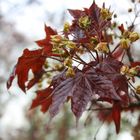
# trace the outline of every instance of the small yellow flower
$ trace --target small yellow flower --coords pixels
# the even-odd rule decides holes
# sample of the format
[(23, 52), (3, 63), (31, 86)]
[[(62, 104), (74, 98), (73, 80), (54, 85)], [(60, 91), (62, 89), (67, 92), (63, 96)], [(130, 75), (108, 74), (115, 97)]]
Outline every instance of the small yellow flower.
[(125, 65), (123, 65), (120, 70), (120, 73), (123, 74), (127, 74), (129, 70), (129, 66)]
[(91, 43), (94, 44), (98, 44), (98, 39), (95, 37), (91, 37), (90, 40)]
[(76, 43), (75, 43), (72, 41), (68, 41), (66, 44), (67, 47), (71, 49), (77, 48), (76, 47)]
[(132, 43), (133, 42), (137, 41), (140, 37), (140, 35), (136, 32), (132, 32), (131, 34), (130, 32), (129, 39)]
[(74, 77), (75, 76), (75, 72), (74, 72), (73, 68), (69, 67), (66, 73), (66, 77)]
[(99, 50), (97, 51), (104, 53), (108, 53), (109, 51), (107, 44), (107, 42), (102, 42), (98, 43), (98, 44), (95, 49), (95, 50)]
[(88, 42), (87, 47), (89, 50), (94, 51), (95, 47), (96, 46), (90, 43), (89, 44)]
[(58, 35), (52, 35), (51, 38), (52, 43), (60, 43), (62, 40), (62, 36)]
[(54, 69), (57, 69), (58, 71), (61, 70), (59, 71), (63, 70), (64, 66), (60, 64), (55, 64), (54, 67)]
[(79, 26), (82, 28), (87, 28), (91, 25), (91, 21), (88, 16), (84, 16), (84, 17), (79, 18)]
[(139, 94), (140, 94), (140, 86), (139, 84), (136, 88), (136, 93)]
[(49, 61), (45, 61), (44, 68), (47, 69), (49, 67), (48, 62)]
[(122, 38), (120, 42), (120, 46), (124, 49), (128, 49), (130, 47), (130, 43), (129, 45), (130, 41), (131, 40)]
[(69, 32), (70, 28), (70, 24), (67, 22), (65, 22), (63, 31), (65, 32)]
[(130, 31), (125, 30), (123, 33), (123, 37), (126, 38), (128, 38), (130, 34)]
[(128, 74), (131, 76), (136, 76), (138, 73), (137, 67), (133, 67), (129, 69)]
[(105, 20), (110, 20), (112, 16), (112, 14), (108, 9), (104, 8), (102, 8), (100, 12), (101, 13), (101, 17)]
[(64, 62), (64, 66), (66, 66), (71, 67), (72, 65), (72, 60), (69, 56), (68, 58), (66, 58)]

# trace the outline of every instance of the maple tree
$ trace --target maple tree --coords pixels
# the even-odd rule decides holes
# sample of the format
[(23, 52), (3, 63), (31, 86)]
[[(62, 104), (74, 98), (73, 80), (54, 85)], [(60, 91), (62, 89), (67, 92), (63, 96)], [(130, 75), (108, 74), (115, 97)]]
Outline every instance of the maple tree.
[[(35, 50), (25, 49), (21, 57), (20, 56), (7, 83), (8, 90), (11, 86), (13, 80), (17, 75), (17, 82), (22, 91), (25, 92), (38, 83), (44, 82), (43, 77), (52, 78), (51, 82), (45, 85), (45, 87), (36, 91), (37, 95), (33, 101), (31, 107), (31, 109), (41, 105), (41, 112), (49, 112), (52, 118), (58, 113), (62, 105), (66, 102), (71, 102), (71, 109), (77, 120), (78, 121), (84, 111), (91, 110), (99, 110), (99, 118), (104, 119), (104, 113), (109, 110), (108, 116), (109, 120), (114, 121), (116, 128), (116, 132), (119, 133), (120, 128), (121, 112), (124, 111), (137, 109), (140, 105), (140, 86), (134, 87), (135, 79), (136, 77), (140, 78), (140, 62), (134, 60), (131, 51), (132, 44), (140, 38), (139, 34), (134, 31), (133, 25), (125, 28), (123, 24), (115, 26), (113, 22), (111, 21), (113, 13), (103, 5), (103, 8), (98, 7), (94, 1), (91, 6), (82, 10), (69, 10), (69, 12), (73, 18), (72, 23), (65, 22), (63, 31), (59, 33), (50, 27), (45, 25), (45, 30), (46, 36), (44, 39), (36, 41), (36, 42), (39, 47)], [(33, 77), (29, 80), (29, 72), (32, 71)], [(56, 63), (55, 65), (51, 65), (53, 59)], [(118, 44), (115, 44), (116, 39), (119, 39)], [(128, 63), (125, 62), (126, 57), (128, 57)], [(117, 33), (119, 30), (119, 36)], [(110, 32), (113, 31), (113, 34)]]

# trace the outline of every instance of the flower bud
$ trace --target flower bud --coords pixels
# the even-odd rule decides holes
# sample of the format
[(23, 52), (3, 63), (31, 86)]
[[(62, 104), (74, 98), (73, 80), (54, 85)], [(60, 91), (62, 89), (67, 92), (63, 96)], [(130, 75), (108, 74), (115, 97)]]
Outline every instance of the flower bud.
[(123, 65), (120, 70), (120, 73), (123, 74), (127, 74), (129, 70), (129, 66), (125, 65)]
[(128, 49), (130, 47), (129, 43), (130, 43), (129, 39), (123, 39), (125, 38), (121, 39), (120, 44), (120, 46), (124, 49)]
[(84, 17), (79, 18), (79, 26), (82, 28), (87, 28), (91, 25), (91, 21), (88, 16), (84, 16)]
[(76, 44), (72, 41), (68, 41), (66, 45), (67, 45), (68, 48), (72, 49), (76, 48)]
[(130, 74), (130, 76), (136, 76), (138, 73), (137, 67), (133, 67), (129, 69), (128, 74)]
[(130, 34), (130, 31), (125, 30), (123, 33), (123, 37), (126, 38), (128, 38)]
[(66, 77), (74, 77), (75, 76), (75, 72), (74, 72), (73, 68), (69, 67), (66, 73)]
[(72, 65), (72, 60), (69, 56), (68, 58), (66, 58), (64, 62), (64, 66), (66, 66), (71, 67)]
[(128, 11), (129, 13), (132, 12), (132, 8), (129, 8)]
[(140, 86), (139, 84), (136, 88), (136, 93), (139, 94), (140, 94)]
[(114, 18), (117, 18), (117, 14), (114, 14)]
[(140, 36), (137, 32), (133, 32), (129, 35), (129, 39), (132, 43), (133, 42), (137, 41), (140, 37)]
[(100, 14), (101, 12), (101, 17), (105, 20), (111, 20), (112, 14), (108, 9), (104, 8), (102, 8)]
[(49, 61), (45, 61), (44, 68), (47, 69), (49, 67), (48, 62)]
[(52, 43), (60, 43), (62, 41), (62, 37), (59, 35), (52, 35), (51, 38)]
[(70, 24), (67, 22), (65, 22), (63, 31), (65, 32), (69, 32), (70, 28)]
[(97, 45), (98, 44), (98, 40), (97, 37), (91, 37), (90, 40), (91, 43)]
[(95, 50), (99, 50), (97, 51), (104, 53), (108, 53), (109, 51), (107, 44), (107, 42), (102, 42), (98, 43), (98, 44), (95, 49)]

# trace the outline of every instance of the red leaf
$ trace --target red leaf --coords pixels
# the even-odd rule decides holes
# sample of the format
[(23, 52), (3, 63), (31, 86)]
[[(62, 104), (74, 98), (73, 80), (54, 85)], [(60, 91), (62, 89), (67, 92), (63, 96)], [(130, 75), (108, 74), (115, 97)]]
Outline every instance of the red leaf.
[(44, 113), (48, 110), (52, 102), (52, 97), (51, 92), (52, 94), (52, 88), (49, 87), (43, 90), (37, 91), (37, 95), (35, 99), (34, 99), (30, 108), (31, 109), (32, 109), (40, 105), (41, 107), (41, 111)]
[[(18, 84), (21, 89), (25, 92), (26, 91), (26, 87), (25, 84), (28, 80), (28, 74), (29, 70), (32, 70), (33, 74), (35, 75), (39, 73), (41, 70), (42, 72), (42, 67), (44, 63), (46, 58), (42, 56), (42, 49), (38, 50), (31, 51), (27, 49), (25, 49), (22, 56), (18, 59), (17, 65), (15, 66), (14, 71), (10, 77), (8, 81), (8, 89), (11, 86), (12, 82), (16, 75), (17, 75), (18, 80)], [(32, 84), (27, 88), (30, 88), (34, 85)], [(39, 79), (37, 79), (35, 80), (37, 81), (33, 83), (36, 84), (34, 83), (38, 82)]]
[(43, 69), (39, 69), (41, 70), (35, 73), (37, 74), (35, 74), (33, 79), (30, 80), (27, 86), (27, 89), (29, 89), (39, 81), (45, 72)]
[(119, 102), (115, 102), (113, 105), (112, 113), (112, 117), (114, 121), (116, 128), (116, 133), (118, 134), (120, 129), (120, 125), (121, 115), (121, 106)]
[(43, 47), (47, 47), (51, 45), (50, 43), (51, 35), (55, 35), (58, 33), (55, 31), (50, 27), (45, 25), (45, 28), (44, 28), (46, 35), (45, 39), (39, 40), (35, 42), (39, 45), (38, 46), (45, 48)]
[[(53, 55), (52, 52), (52, 47), (53, 47), (51, 43), (51, 37), (52, 35), (56, 35), (58, 33), (55, 31), (50, 27), (45, 25), (45, 30), (44, 28), (46, 35), (45, 39), (40, 40), (36, 41), (36, 42), (38, 46), (43, 48), (43, 50), (44, 54), (49, 55)], [(56, 56), (55, 53), (54, 55)]]
[(93, 99), (91, 98), (97, 95), (101, 98), (105, 98), (108, 100), (122, 101), (121, 100), (121, 99), (119, 95), (118, 95), (116, 91), (113, 83), (108, 77), (97, 71), (96, 72), (96, 68), (90, 67), (92, 68), (87, 68), (82, 71), (75, 69), (75, 77), (73, 78), (66, 78), (65, 75), (65, 70), (58, 76), (54, 78), (52, 84), (54, 88), (54, 90), (52, 93), (52, 103), (49, 111), (52, 117), (53, 117), (58, 113), (61, 106), (66, 102), (68, 97), (70, 96), (72, 101), (72, 110), (76, 117), (79, 118), (85, 110), (88, 103), (89, 102)]

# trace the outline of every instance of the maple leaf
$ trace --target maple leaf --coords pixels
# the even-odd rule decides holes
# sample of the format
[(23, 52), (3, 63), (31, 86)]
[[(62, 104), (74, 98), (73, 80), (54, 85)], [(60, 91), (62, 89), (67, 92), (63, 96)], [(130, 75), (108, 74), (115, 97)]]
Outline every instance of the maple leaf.
[(51, 105), (52, 101), (52, 94), (51, 94), (53, 90), (53, 89), (49, 87), (47, 88), (46, 89), (37, 91), (37, 95), (35, 99), (34, 99), (30, 108), (31, 109), (32, 109), (38, 106), (41, 106), (41, 111), (44, 113), (48, 110), (50, 105)]
[(113, 57), (109, 57), (105, 59), (104, 58), (103, 62), (97, 65), (97, 69), (98, 67), (99, 69), (100, 70), (102, 74), (106, 75), (106, 78), (107, 76), (109, 80), (112, 81), (113, 84), (116, 91), (118, 95), (122, 99), (123, 103), (121, 104), (127, 105), (129, 103), (128, 92), (128, 85), (127, 80), (125, 76), (120, 74), (120, 69), (123, 64), (119, 61), (113, 58)]
[[(28, 74), (29, 70), (32, 70), (33, 74), (35, 75), (39, 73), (39, 72), (44, 70), (43, 69), (42, 67), (44, 64), (46, 57), (45, 58), (42, 54), (42, 49), (36, 50), (31, 51), (27, 49), (25, 49), (22, 56), (19, 58), (17, 63), (15, 67), (14, 66), (14, 70), (9, 79), (7, 83), (7, 88), (10, 88), (11, 85), (13, 80), (17, 74), (18, 82), (18, 84), (21, 89), (25, 92), (26, 91), (26, 87), (25, 84), (28, 80)], [(40, 77), (39, 78), (33, 79), (35, 78), (31, 79), (35, 81), (31, 84), (31, 81), (29, 83), (28, 89), (32, 87), (37, 81), (38, 83), (38, 81)]]
[[(72, 105), (72, 110), (76, 117), (77, 118), (79, 118), (85, 110), (87, 105), (92, 99), (93, 96), (97, 95), (101, 98), (105, 98), (118, 101), (121, 100), (121, 99), (118, 94), (117, 94), (114, 86), (111, 80), (109, 80), (106, 76), (99, 73), (93, 68), (87, 69), (86, 73), (84, 68), (84, 72), (81, 71), (76, 68), (75, 71), (75, 77), (71, 78), (66, 78), (65, 80), (64, 74), (65, 76), (65, 72), (63, 71), (60, 77), (55, 78), (55, 81), (57, 81), (57, 82), (53, 82), (51, 83), (55, 83), (55, 86), (53, 93), (52, 91), (53, 96), (52, 97), (52, 103), (50, 107), (49, 111), (52, 117), (54, 117), (58, 112), (61, 106), (66, 102), (68, 97), (70, 97), (72, 101), (71, 103)], [(56, 86), (56, 84), (57, 84), (59, 85)], [(62, 81), (59, 80), (62, 79)]]
[(57, 32), (50, 27), (45, 25), (45, 28), (44, 28), (46, 35), (45, 39), (40, 40), (36, 41), (35, 41), (39, 47), (43, 48), (45, 54), (50, 55), (51, 54), (52, 56), (52, 47), (53, 47), (51, 43), (51, 36), (53, 35), (57, 35)]
[(52, 53), (52, 44), (50, 42), (51, 35), (53, 35), (58, 34), (50, 27), (45, 25), (46, 38), (42, 40), (36, 41), (37, 44), (41, 47), (40, 49), (31, 51), (27, 49), (24, 50), (23, 55), (19, 58), (17, 63), (12, 73), (9, 78), (8, 82), (7, 83), (7, 88), (10, 88), (11, 85), (13, 80), (17, 74), (18, 82), (18, 84), (21, 89), (25, 92), (26, 91), (26, 87), (25, 84), (28, 80), (28, 73), (30, 69), (31, 69), (34, 75), (34, 78), (30, 80), (28, 84), (27, 85), (27, 89), (29, 89), (34, 85), (37, 83), (44, 73), (44, 71), (42, 67), (43, 66), (45, 61), (47, 57), (52, 56), (59, 57), (59, 54), (56, 54)]

